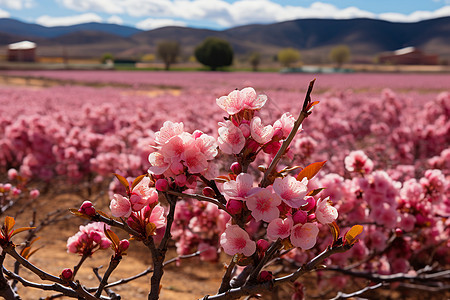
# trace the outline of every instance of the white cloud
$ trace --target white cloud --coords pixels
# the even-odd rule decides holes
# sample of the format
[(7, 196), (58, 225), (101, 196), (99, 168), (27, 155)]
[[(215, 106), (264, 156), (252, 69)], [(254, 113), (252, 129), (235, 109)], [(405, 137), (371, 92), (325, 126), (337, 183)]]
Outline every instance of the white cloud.
[(57, 0), (57, 2), (61, 4), (67, 8), (77, 11), (89, 11), (104, 12), (110, 14), (118, 14), (124, 12), (123, 0), (111, 0), (113, 1), (107, 0)]
[[(239, 25), (259, 23), (270, 23), (305, 18), (328, 18), (335, 19), (368, 18), (405, 22), (414, 22), (437, 17), (450, 16), (450, 6), (445, 6), (434, 11), (417, 11), (407, 15), (405, 14), (387, 12), (380, 14), (375, 14), (353, 6), (341, 9), (331, 4), (317, 1), (307, 7), (288, 5), (280, 5), (274, 0), (240, 0), (229, 3), (224, 0), (56, 0), (65, 7), (79, 11), (91, 11), (112, 14), (123, 14), (138, 18), (147, 17), (151, 21), (142, 21), (138, 25), (147, 27), (153, 24), (168, 22), (174, 19), (185, 20), (186, 24), (190, 20), (213, 22), (224, 27), (231, 27)], [(450, 0), (441, 0), (445, 4)], [(22, 2), (32, 0), (18, 0)], [(10, 0), (10, 4), (15, 2)]]
[(12, 9), (20, 10), (24, 8), (30, 8), (34, 6), (34, 0), (0, 0), (0, 5), (5, 6)]
[(114, 15), (112, 16), (107, 19), (107, 23), (109, 23), (121, 25), (123, 24), (123, 19), (118, 16)]
[(178, 26), (185, 27), (188, 25), (184, 22), (170, 19), (155, 19), (149, 18), (144, 20), (137, 23), (136, 27), (143, 30), (149, 30), (162, 27), (171, 26)]
[(429, 19), (441, 17), (450, 16), (450, 6), (445, 6), (441, 8), (434, 11), (416, 11), (408, 15), (401, 14), (397, 13), (385, 13), (379, 14), (379, 18), (385, 20), (395, 22), (415, 22), (424, 20)]
[(87, 13), (85, 14), (62, 17), (53, 17), (45, 15), (42, 16), (37, 19), (36, 22), (38, 24), (49, 27), (56, 26), (67, 26), (91, 22), (101, 22), (103, 21), (101, 17), (93, 13)]
[(1, 9), (0, 10), (0, 18), (8, 18), (10, 17), (10, 13)]

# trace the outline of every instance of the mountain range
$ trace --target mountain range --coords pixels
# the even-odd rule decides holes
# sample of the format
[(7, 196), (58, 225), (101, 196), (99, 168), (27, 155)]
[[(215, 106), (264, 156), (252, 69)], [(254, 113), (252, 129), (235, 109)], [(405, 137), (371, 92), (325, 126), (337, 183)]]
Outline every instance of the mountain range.
[(371, 19), (348, 19), (344, 20), (328, 19), (302, 19), (263, 25), (258, 24), (241, 26), (219, 31), (213, 30), (183, 27), (166, 27), (145, 31), (136, 28), (114, 24), (90, 23), (68, 26), (47, 27), (7, 18), (0, 19), (0, 52), (6, 52), (6, 45), (23, 40), (28, 40), (38, 43), (38, 56), (58, 56), (67, 55), (78, 58), (97, 58), (107, 52), (112, 53), (115, 57), (136, 59), (146, 54), (155, 53), (157, 43), (163, 40), (176, 40), (180, 43), (184, 59), (191, 56), (196, 46), (206, 37), (215, 36), (225, 39), (231, 43), (237, 58), (243, 59), (253, 52), (259, 52), (265, 57), (273, 57), (281, 48), (292, 47), (301, 51), (303, 60), (316, 63), (326, 61), (331, 48), (339, 44), (344, 44), (350, 47), (353, 60), (371, 62), (379, 53), (412, 46), (431, 54), (438, 54), (442, 60), (450, 60), (450, 16), (413, 23), (397, 23)]

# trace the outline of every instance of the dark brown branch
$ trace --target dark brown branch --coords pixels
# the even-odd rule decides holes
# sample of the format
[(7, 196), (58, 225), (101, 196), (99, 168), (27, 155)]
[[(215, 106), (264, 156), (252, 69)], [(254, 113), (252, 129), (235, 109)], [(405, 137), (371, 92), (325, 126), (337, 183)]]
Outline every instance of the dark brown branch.
[(330, 300), (346, 299), (361, 295), (366, 292), (372, 290), (374, 290), (383, 286), (387, 284), (379, 283), (377, 284), (372, 286), (368, 286), (358, 291), (351, 293), (347, 294), (342, 292), (338, 292), (338, 294), (333, 298)]
[(341, 253), (351, 249), (352, 246), (346, 245), (342, 245), (334, 248), (329, 247), (309, 262), (301, 267), (293, 273), (283, 277), (277, 278), (271, 281), (266, 282), (258, 283), (247, 282), (244, 286), (237, 288), (231, 289), (223, 293), (211, 296), (204, 297), (205, 300), (218, 299), (237, 299), (243, 296), (256, 294), (261, 293), (272, 290), (274, 286), (277, 286), (284, 283), (289, 282), (294, 282), (301, 276), (307, 273), (316, 269), (324, 260), (332, 255), (337, 253)]
[(308, 117), (309, 113), (307, 110), (308, 106), (311, 102), (311, 93), (314, 85), (315, 79), (313, 79), (309, 84), (309, 86), (305, 98), (302, 109), (299, 115), (294, 124), (294, 126), (291, 131), (287, 138), (283, 142), (279, 150), (269, 166), (265, 172), (263, 178), (260, 183), (260, 187), (267, 187), (272, 183), (270, 177), (290, 144), (295, 136), (300, 126), (304, 120)]
[(6, 254), (7, 253), (2, 251), (2, 253), (0, 256), (0, 264), (1, 268), (0, 271), (0, 296), (7, 300), (16, 300), (21, 299), (15, 292), (11, 285), (9, 284), (7, 279), (4, 277), (3, 264)]
[(220, 202), (216, 199), (212, 198), (197, 194), (190, 194), (173, 191), (168, 191), (167, 193), (183, 198), (189, 198), (196, 199), (196, 200), (209, 202), (216, 205), (217, 206), (221, 209), (230, 214), (227, 210), (225, 205)]
[(111, 260), (107, 270), (106, 271), (100, 283), (96, 293), (95, 292), (95, 297), (100, 297), (101, 293), (102, 293), (103, 289), (106, 285), (110, 276), (115, 269), (116, 269), (120, 262), (122, 258), (121, 256), (115, 256), (115, 255), (111, 257)]
[(221, 285), (218, 291), (219, 294), (224, 292), (231, 288), (230, 283), (233, 271), (234, 268), (236, 263), (234, 257), (234, 255), (231, 260), (229, 266), (228, 264), (227, 269), (224, 275), (223, 274)]

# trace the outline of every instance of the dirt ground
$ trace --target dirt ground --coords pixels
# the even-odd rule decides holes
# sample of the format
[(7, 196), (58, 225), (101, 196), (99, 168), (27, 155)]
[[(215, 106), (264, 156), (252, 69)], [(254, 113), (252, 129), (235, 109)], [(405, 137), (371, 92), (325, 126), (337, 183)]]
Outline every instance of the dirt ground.
[[(78, 262), (80, 258), (77, 254), (67, 253), (66, 248), (67, 239), (78, 231), (79, 226), (85, 224), (85, 220), (71, 215), (67, 209), (78, 207), (84, 199), (76, 194), (68, 194), (55, 196), (43, 196), (20, 216), (16, 220), (16, 228), (28, 226), (33, 210), (36, 209), (38, 219), (57, 209), (63, 210), (63, 215), (69, 218), (51, 225), (37, 234), (42, 238), (33, 245), (41, 248), (29, 259), (34, 265), (54, 275), (58, 276), (64, 268), (73, 268)], [(197, 299), (209, 294), (215, 294), (220, 285), (223, 268), (223, 263), (212, 264), (200, 261), (199, 258), (191, 258), (166, 266), (162, 282), (161, 299)], [(127, 255), (123, 259), (119, 266), (112, 275), (109, 282), (132, 276), (146, 270), (151, 264), (151, 259), (147, 248), (137, 241), (132, 241)], [(95, 287), (98, 283), (93, 272), (93, 268), (104, 266), (100, 270), (101, 276), (105, 271), (113, 252), (108, 249), (96, 253), (84, 263), (76, 277), (81, 283), (89, 287)], [(117, 286), (112, 289), (123, 297), (121, 299), (146, 299), (149, 291), (151, 274), (149, 274), (126, 284)], [(19, 295), (24, 299), (37, 299), (56, 294), (31, 288), (25, 288), (19, 284)], [(28, 280), (42, 283), (38, 277), (22, 268), (19, 274)], [(5, 215), (14, 215), (17, 210), (25, 204), (20, 202), (18, 207), (14, 207)], [(13, 238), (17, 245), (26, 234), (22, 233)], [(105, 199), (101, 199), (98, 203), (102, 210), (106, 212)], [(175, 250), (171, 250), (167, 256), (167, 260), (176, 256)], [(113, 230), (122, 238), (128, 237), (118, 229)], [(12, 259), (7, 258), (6, 266), (12, 270)]]

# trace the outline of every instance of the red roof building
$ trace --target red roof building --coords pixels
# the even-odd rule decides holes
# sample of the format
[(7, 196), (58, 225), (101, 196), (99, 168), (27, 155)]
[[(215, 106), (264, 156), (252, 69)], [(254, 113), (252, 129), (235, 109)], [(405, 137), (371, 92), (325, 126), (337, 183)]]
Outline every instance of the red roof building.
[(407, 48), (400, 49), (393, 52), (388, 53), (384, 53), (379, 56), (379, 63), (385, 64), (400, 65), (439, 65), (439, 56), (432, 54), (426, 54), (419, 50), (413, 47), (405, 47)]
[(19, 42), (8, 45), (8, 61), (15, 62), (34, 62), (36, 59), (36, 43), (28, 41), (21, 41), (23, 42)]

